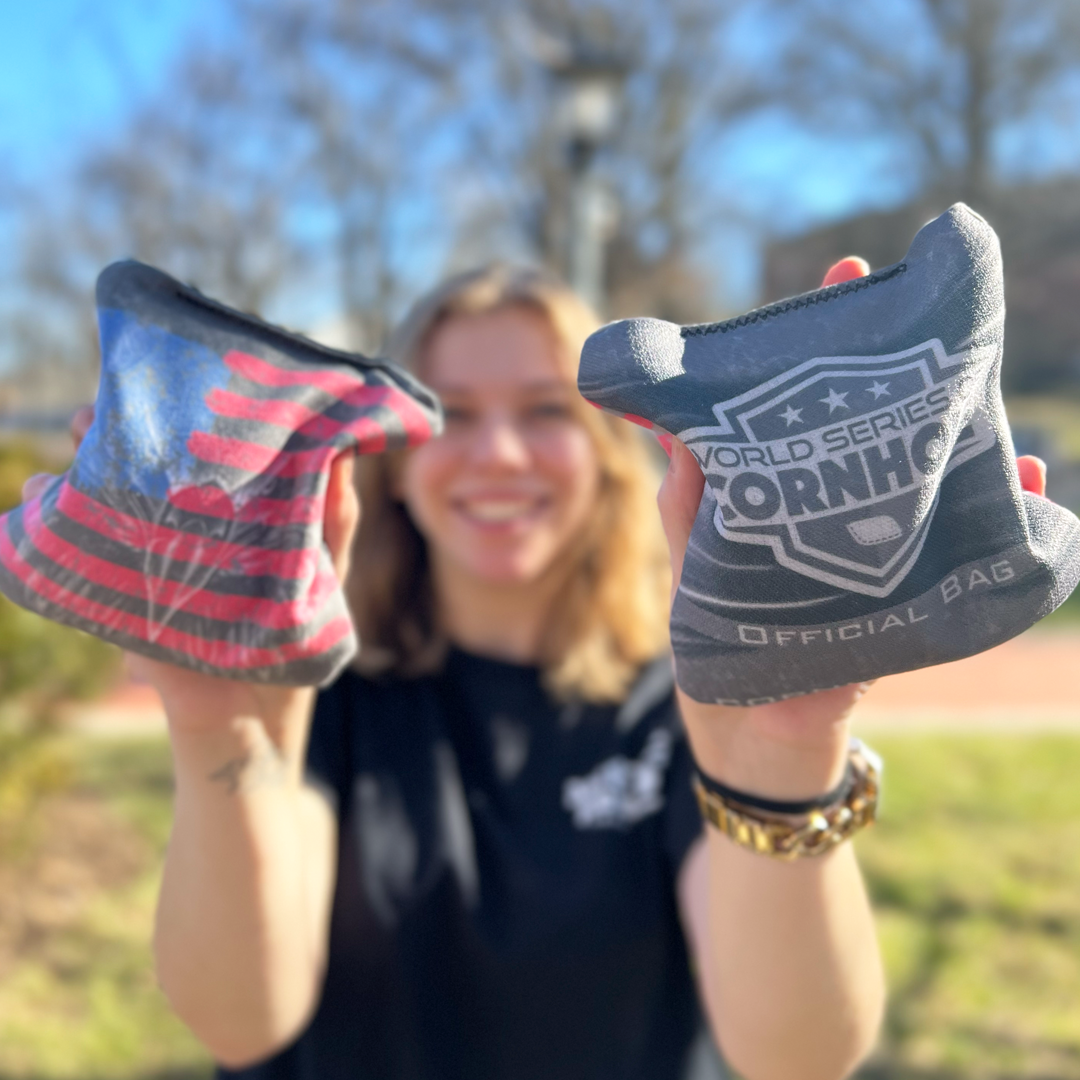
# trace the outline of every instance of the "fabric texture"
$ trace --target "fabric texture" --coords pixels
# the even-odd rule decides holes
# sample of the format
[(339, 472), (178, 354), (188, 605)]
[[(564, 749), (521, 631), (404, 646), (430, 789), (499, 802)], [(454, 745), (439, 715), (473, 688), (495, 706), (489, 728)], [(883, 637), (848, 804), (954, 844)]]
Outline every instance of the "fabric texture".
[(438, 431), (442, 419), (435, 396), (397, 367), (321, 346), (224, 307), (146, 265), (124, 261), (105, 268), (96, 285), (103, 368), (93, 422), (71, 468), (34, 499), (0, 519), (0, 589), (17, 604), (141, 654), (211, 674), (260, 682), (319, 685), (331, 679), (354, 654), (358, 644), (321, 533), (329, 466), (342, 451), (370, 453), (420, 444)]
[(999, 243), (989, 224), (960, 203), (919, 231), (903, 262), (855, 280), (821, 289), (720, 323), (682, 327), (653, 318), (613, 322), (588, 339), (580, 362), (579, 387), (598, 406), (678, 436), (695, 455), (707, 479), (670, 619), (679, 685), (703, 703), (757, 704), (969, 656), (1017, 635), (1064, 601), (1080, 579), (1080, 521), (1065, 509), (1020, 488), (1000, 387), (1005, 315)]
[(219, 1075), (236, 1080), (657, 1080), (718, 1077), (718, 1065), (702, 1065), (699, 1013), (676, 903), (676, 881), (683, 858), (703, 827), (690, 788), (691, 760), (674, 708), (670, 659), (647, 669), (622, 707), (559, 705), (544, 692), (538, 670), (453, 652), (440, 677), (372, 683), (349, 670), (318, 698), (308, 757), (309, 777), (336, 804), (341, 836), (327, 975), (318, 1012), (296, 1044), (260, 1066)]

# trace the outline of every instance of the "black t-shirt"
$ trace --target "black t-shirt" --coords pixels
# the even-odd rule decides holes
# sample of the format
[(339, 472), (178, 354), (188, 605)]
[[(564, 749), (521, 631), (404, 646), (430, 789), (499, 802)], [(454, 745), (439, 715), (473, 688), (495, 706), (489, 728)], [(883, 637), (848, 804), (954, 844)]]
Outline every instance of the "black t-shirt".
[(677, 718), (667, 660), (646, 668), (622, 706), (558, 705), (543, 691), (538, 670), (453, 651), (441, 675), (409, 681), (370, 681), (348, 671), (318, 698), (308, 757), (309, 776), (337, 806), (340, 842), (327, 975), (319, 1009), (296, 1044), (260, 1066), (220, 1076), (262, 1080), (664, 1080), (684, 1077), (701, 1022), (676, 900), (678, 868), (702, 827), (690, 788), (690, 755)]

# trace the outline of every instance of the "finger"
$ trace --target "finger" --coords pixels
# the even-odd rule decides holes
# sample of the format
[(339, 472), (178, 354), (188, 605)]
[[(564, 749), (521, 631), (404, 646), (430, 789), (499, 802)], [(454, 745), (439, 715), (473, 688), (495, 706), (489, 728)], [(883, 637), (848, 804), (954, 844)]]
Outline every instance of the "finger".
[(1045, 497), (1047, 467), (1045, 462), (1041, 459), (1032, 455), (1026, 455), (1017, 458), (1017, 465), (1022, 490)]
[(669, 466), (658, 495), (658, 504), (671, 558), (674, 590), (680, 580), (683, 561), (687, 544), (702, 496), (705, 480), (695, 457), (678, 438), (672, 440), (672, 451)]
[(865, 259), (855, 256), (850, 256), (842, 259), (831, 266), (823, 279), (822, 288), (863, 277), (870, 273), (870, 266)]
[(352, 543), (360, 517), (360, 503), (353, 480), (354, 468), (354, 453), (348, 452), (337, 457), (331, 465), (327, 489), (324, 515), (323, 534), (336, 572), (340, 581), (344, 582), (348, 572)]
[(69, 426), (69, 430), (77, 450), (92, 425), (95, 415), (93, 406), (81, 406), (73, 415)]
[(29, 477), (22, 485), (21, 493), (23, 502), (28, 502), (40, 496), (48, 486), (55, 478), (54, 474), (40, 473)]

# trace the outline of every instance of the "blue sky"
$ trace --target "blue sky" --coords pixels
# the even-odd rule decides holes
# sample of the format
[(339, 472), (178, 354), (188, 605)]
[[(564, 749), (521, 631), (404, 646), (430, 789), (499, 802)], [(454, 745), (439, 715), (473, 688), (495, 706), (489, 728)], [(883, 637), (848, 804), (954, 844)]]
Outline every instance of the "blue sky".
[(189, 33), (204, 32), (214, 13), (211, 0), (6, 0), (0, 4), (0, 160), (20, 181), (36, 183), (70, 159), (73, 150), (85, 141), (96, 139), (122, 120), (132, 100), (163, 85), (172, 57)]

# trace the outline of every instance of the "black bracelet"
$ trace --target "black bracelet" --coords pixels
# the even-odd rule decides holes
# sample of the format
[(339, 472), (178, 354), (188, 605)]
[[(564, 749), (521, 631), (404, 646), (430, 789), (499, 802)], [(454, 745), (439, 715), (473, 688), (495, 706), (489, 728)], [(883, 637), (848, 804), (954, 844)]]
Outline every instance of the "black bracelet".
[(774, 814), (801, 815), (836, 805), (846, 799), (856, 779), (854, 768), (849, 760), (839, 783), (831, 790), (820, 796), (803, 800), (782, 801), (746, 793), (729, 787), (704, 773), (699, 769), (695, 769), (697, 777), (706, 791), (715, 795), (726, 802), (732, 802), (748, 808)]

